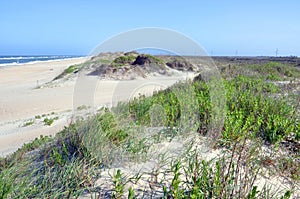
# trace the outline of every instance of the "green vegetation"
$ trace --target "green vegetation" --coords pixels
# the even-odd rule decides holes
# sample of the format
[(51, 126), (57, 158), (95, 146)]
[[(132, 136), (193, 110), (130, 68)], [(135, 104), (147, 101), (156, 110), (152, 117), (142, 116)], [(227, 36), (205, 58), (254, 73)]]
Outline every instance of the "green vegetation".
[(99, 62), (100, 63), (106, 64), (110, 64), (111, 62), (111, 60), (104, 59), (100, 59)]
[(54, 80), (60, 79), (64, 77), (69, 74), (78, 72), (83, 66), (82, 64), (75, 64), (77, 65), (72, 65), (70, 66), (61, 73), (61, 74), (54, 78)]
[[(134, 63), (138, 56), (136, 55), (125, 55), (115, 58), (111, 64), (111, 66), (116, 67), (124, 66), (124, 65), (128, 64), (132, 64)], [(143, 54), (139, 56), (141, 56), (146, 59), (153, 64), (157, 64), (160, 65), (164, 64), (164, 62), (163, 60), (149, 54)]]
[(152, 63), (159, 64), (164, 64), (165, 62), (161, 59), (155, 56), (148, 54), (144, 55), (150, 59)]
[(92, 65), (99, 65), (105, 63), (109, 62), (107, 61), (109, 60), (101, 60), (103, 59), (97, 60), (97, 59), (95, 60), (89, 60), (84, 62), (84, 63), (72, 65), (65, 69), (63, 72), (53, 79), (53, 80), (57, 80), (65, 77), (71, 74), (79, 72), (82, 68), (94, 66)]
[(262, 75), (273, 76), (275, 76), (279, 78), (290, 77), (299, 78), (300, 76), (299, 71), (300, 70), (295, 67), (285, 65), (281, 63), (273, 62), (269, 62), (269, 63), (262, 65), (255, 64), (250, 66), (253, 70), (258, 72)]
[(264, 138), (262, 139), (273, 144), (281, 141), (289, 137), (296, 139), (299, 135), (298, 119), (296, 115), (296, 107), (287, 103), (284, 98), (274, 99), (274, 94), (278, 91), (278, 87), (271, 83), (267, 83), (260, 79), (257, 79), (245, 77), (239, 77), (230, 81), (226, 84), (227, 96), (227, 106), (228, 110), (223, 133), (223, 139), (231, 141), (237, 138), (241, 132), (251, 132), (251, 136)]
[(78, 106), (77, 109), (77, 110), (81, 111), (79, 110), (85, 110), (89, 108), (89, 107), (85, 105), (80, 105), (82, 106)]
[(71, 73), (73, 73), (79, 70), (80, 66), (81, 65), (76, 64), (78, 65), (72, 65), (67, 68), (67, 70), (66, 68), (64, 72), (68, 74)]
[[(52, 140), (51, 136), (42, 136), (42, 134), (39, 138), (35, 138), (32, 142), (28, 143), (26, 143), (14, 153), (10, 156), (5, 158), (0, 161), (0, 171), (1, 171), (5, 168), (10, 168), (18, 163), (18, 161), (25, 159), (24, 156), (26, 156), (26, 152), (27, 153), (34, 150), (51, 141), (53, 141)], [(8, 175), (7, 177), (9, 177)]]
[(117, 170), (117, 174), (116, 172), (115, 176), (110, 176), (113, 178), (114, 190), (112, 196), (112, 197), (117, 199), (122, 198), (122, 197), (124, 193), (125, 182), (122, 181), (124, 181), (124, 177), (122, 175), (120, 170)]
[(135, 61), (136, 57), (137, 56), (129, 55), (128, 56), (124, 55), (125, 56), (116, 57), (118, 58), (114, 59), (111, 65), (115, 67), (123, 66), (123, 65), (127, 64), (131, 64)]
[(294, 66), (277, 62), (268, 62), (270, 63), (260, 64), (242, 64), (244, 65), (235, 64), (233, 65), (220, 67), (220, 68), (222, 72), (222, 76), (225, 78), (230, 78), (242, 75), (243, 76), (247, 76), (263, 78), (263, 79), (273, 81), (293, 80), (299, 78), (300, 78), (300, 69)]
[(45, 118), (43, 121), (45, 125), (46, 125), (50, 126), (54, 121), (55, 120), (51, 118), (49, 119), (50, 118)]
[[(291, 99), (293, 91), (288, 89), (284, 90), (280, 85), (273, 83), (278, 80), (293, 80), (300, 77), (300, 70), (274, 62), (262, 66), (254, 65), (245, 66), (244, 70), (237, 71), (238, 65), (230, 68), (222, 68), (224, 90), (220, 94), (224, 94), (225, 102), (225, 112), (224, 125), (221, 129), (220, 136), (209, 137), (212, 122), (214, 109), (209, 89), (211, 85), (201, 80), (180, 82), (165, 90), (154, 93), (151, 97), (140, 96), (127, 103), (119, 103), (117, 107), (110, 109), (104, 108), (93, 117), (76, 121), (57, 134), (54, 138), (43, 137), (25, 145), (12, 155), (0, 160), (0, 198), (76, 198), (84, 194), (92, 194), (100, 198), (105, 193), (114, 198), (149, 198), (153, 197), (166, 198), (290, 198), (294, 190), (284, 190), (280, 193), (274, 193), (267, 184), (261, 188), (257, 184), (258, 177), (262, 175), (268, 175), (262, 167), (287, 177), (293, 184), (299, 184), (300, 179), (299, 144), (300, 138), (299, 101)], [(164, 144), (183, 139), (188, 140), (181, 153), (179, 143), (176, 147), (178, 154), (170, 158), (168, 153), (154, 154), (155, 149), (162, 149)], [(155, 165), (153, 169), (133, 174), (127, 173), (120, 163), (152, 164), (155, 159)], [(200, 140), (204, 143), (212, 143), (211, 148), (221, 149), (223, 153), (213, 159), (207, 160), (203, 157), (203, 149), (199, 144)], [(106, 169), (116, 168), (116, 172), (108, 178), (103, 177)], [(263, 147), (269, 147), (277, 155), (261, 153)], [(56, 118), (44, 118), (45, 125), (51, 125)], [(142, 190), (136, 187), (140, 184), (146, 183), (147, 187)], [(288, 155), (281, 155), (281, 149), (288, 149)], [(283, 148), (288, 143), (290, 148)], [(217, 142), (210, 142), (213, 138)]]
[[(296, 139), (300, 136), (296, 106), (288, 104), (284, 98), (274, 99), (273, 95), (275, 95), (279, 88), (274, 84), (265, 82), (263, 79), (243, 76), (239, 76), (235, 78), (224, 82), (225, 83), (227, 103), (227, 111), (225, 125), (222, 134), (222, 142), (230, 143), (238, 138), (237, 136), (242, 136), (241, 132), (251, 132), (251, 136), (256, 138), (261, 137), (267, 142), (274, 144), (288, 138)], [(178, 126), (180, 121), (180, 104), (173, 91), (179, 85), (175, 85), (172, 89), (168, 89), (157, 94), (150, 98), (141, 97), (130, 102), (129, 109), (132, 117), (139, 123), (145, 125), (150, 125), (149, 109), (155, 104), (158, 104), (162, 106), (166, 114), (166, 126)], [(199, 107), (199, 130), (205, 134), (207, 126), (210, 121), (211, 105), (208, 87), (204, 82), (197, 81), (191, 84), (197, 96)]]
[(52, 112), (48, 114), (37, 115), (33, 118), (35, 119), (32, 119), (23, 124), (23, 127), (29, 126), (34, 124), (35, 122), (35, 120), (39, 120), (44, 119), (42, 120), (44, 124), (44, 125), (48, 125), (48, 126), (52, 125), (54, 121), (59, 119), (59, 117), (58, 116), (50, 118), (46, 117), (49, 116), (56, 114), (54, 113), (56, 112)]
[(23, 124), (23, 128), (24, 127), (30, 126), (34, 124), (34, 120), (31, 120), (26, 122)]
[(44, 121), (44, 125), (48, 125), (48, 126), (52, 125), (54, 121), (59, 119), (59, 117), (57, 116), (53, 118), (46, 118), (48, 117), (44, 118), (43, 123)]

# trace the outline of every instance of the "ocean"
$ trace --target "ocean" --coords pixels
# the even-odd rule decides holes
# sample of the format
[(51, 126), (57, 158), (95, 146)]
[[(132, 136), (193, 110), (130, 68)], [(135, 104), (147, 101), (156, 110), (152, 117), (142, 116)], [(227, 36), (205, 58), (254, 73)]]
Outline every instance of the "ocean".
[(77, 58), (82, 57), (84, 56), (79, 56), (61, 55), (54, 55), (48, 56), (42, 55), (44, 56), (0, 56), (0, 66), (18, 65), (21, 64), (36, 62), (44, 61), (57, 60), (72, 58)]

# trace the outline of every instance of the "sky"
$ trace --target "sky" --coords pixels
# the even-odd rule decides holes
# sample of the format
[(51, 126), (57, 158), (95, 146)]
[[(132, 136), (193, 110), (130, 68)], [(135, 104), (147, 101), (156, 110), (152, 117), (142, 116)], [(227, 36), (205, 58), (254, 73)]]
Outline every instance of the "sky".
[(276, 56), (276, 49), (279, 56), (300, 56), (300, 1), (296, 0), (276, 1), (260, 0), (245, 1), (225, 0), (201, 0), (181, 1), (159, 0), (143, 1), (139, 0), (113, 1), (87, 0), (53, 0), (49, 1), (19, 0), (1, 0), (0, 5), (0, 55), (87, 55), (97, 46), (108, 39), (118, 34), (138, 28), (151, 27), (164, 28), (182, 33), (202, 46), (209, 55), (270, 56)]

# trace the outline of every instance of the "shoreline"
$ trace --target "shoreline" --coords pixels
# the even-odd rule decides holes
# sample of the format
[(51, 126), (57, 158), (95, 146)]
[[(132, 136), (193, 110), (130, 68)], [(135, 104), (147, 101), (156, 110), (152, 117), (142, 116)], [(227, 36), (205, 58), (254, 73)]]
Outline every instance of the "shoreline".
[(29, 120), (39, 115), (48, 114), (52, 112), (59, 113), (68, 109), (71, 109), (73, 88), (72, 86), (52, 89), (35, 89), (38, 84), (43, 84), (50, 81), (64, 70), (71, 65), (78, 64), (85, 62), (87, 58), (70, 58), (68, 59), (41, 61), (33, 63), (26, 63), (12, 66), (0, 67), (0, 94), (1, 92), (0, 101), (0, 158), (13, 152), (24, 144), (42, 135), (52, 135), (63, 128), (67, 121), (64, 121), (65, 117), (59, 116), (61, 118), (51, 126), (47, 126), (43, 125), (42, 121), (35, 125), (28, 127), (24, 127), (24, 124)]
[(24, 63), (8, 63), (0, 64), (0, 69), (10, 67), (15, 67), (25, 65), (35, 64), (44, 63), (58, 62), (62, 61), (75, 60), (88, 59), (88, 56), (83, 56), (81, 57), (75, 57), (67, 58), (57, 59), (45, 60), (39, 61), (41, 60), (36, 61), (32, 61)]

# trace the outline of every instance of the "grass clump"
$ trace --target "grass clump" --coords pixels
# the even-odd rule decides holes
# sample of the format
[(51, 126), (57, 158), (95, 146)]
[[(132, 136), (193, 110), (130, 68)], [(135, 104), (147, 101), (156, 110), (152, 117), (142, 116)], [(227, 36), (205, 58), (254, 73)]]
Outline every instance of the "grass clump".
[(34, 120), (31, 120), (26, 122), (23, 124), (23, 128), (24, 127), (30, 126), (34, 124)]
[(118, 58), (114, 59), (111, 65), (115, 67), (123, 66), (123, 65), (127, 64), (131, 64), (135, 61), (136, 57), (137, 56), (131, 55), (123, 55), (125, 56), (116, 57)]
[(77, 73), (83, 68), (87, 68), (92, 66), (97, 65), (101, 63), (101, 60), (87, 60), (89, 61), (85, 61), (84, 63), (72, 65), (67, 68), (60, 74), (53, 79), (53, 81), (56, 80), (63, 78), (71, 74)]
[(105, 134), (105, 138), (106, 136), (109, 140), (111, 142), (118, 145), (125, 140), (128, 135), (125, 130), (122, 129), (118, 124), (114, 118), (113, 114), (110, 112), (106, 110), (106, 111), (98, 116), (97, 117), (98, 124), (100, 125), (101, 129)]
[(89, 108), (89, 106), (83, 105), (80, 106), (79, 107), (78, 105), (77, 110), (82, 111), (80, 110), (85, 110)]
[(53, 118), (46, 118), (43, 120), (44, 124), (45, 125), (51, 126), (49, 125), (53, 124), (54, 120)]
[(122, 197), (124, 193), (124, 188), (125, 190), (124, 185), (127, 183), (123, 182), (124, 180), (122, 174), (120, 170), (117, 170), (117, 173), (113, 176), (111, 176), (113, 179), (114, 188), (113, 189), (112, 198), (116, 198), (117, 199), (122, 198)]
[(149, 58), (152, 63), (159, 64), (164, 64), (165, 62), (161, 59), (155, 56), (148, 54), (144, 55)]
[(54, 122), (54, 121), (59, 119), (59, 117), (57, 116), (53, 118), (47, 118), (49, 117), (44, 118), (43, 123), (44, 121), (44, 125), (51, 126)]
[(67, 70), (66, 68), (64, 72), (67, 74), (73, 73), (78, 71), (80, 67), (80, 65), (76, 64), (78, 65), (72, 65), (67, 68)]
[(36, 138), (32, 141), (28, 143), (26, 143), (20, 148), (15, 152), (2, 160), (0, 158), (0, 171), (10, 168), (16, 164), (20, 161), (24, 161), (25, 158), (25, 160), (29, 157), (25, 155), (27, 154), (27, 153), (37, 149), (45, 144), (50, 142), (51, 140), (52, 142), (52, 137), (50, 136), (43, 136), (41, 134), (39, 138)]
[(76, 73), (84, 66), (81, 64), (75, 64), (77, 65), (72, 65), (65, 69), (63, 72), (53, 79), (53, 80), (57, 80), (62, 78), (68, 75), (69, 74)]
[(95, 161), (86, 151), (80, 141), (78, 134), (75, 133), (76, 125), (71, 125), (70, 127), (66, 128), (54, 138), (46, 137), (41, 137), (40, 139), (36, 139), (31, 143), (25, 145), (16, 152), (3, 160), (1, 160), (0, 187), (0, 193), (3, 198), (48, 198), (52, 197), (57, 198), (64, 198), (77, 197), (93, 187), (93, 185), (98, 177), (100, 164)]

